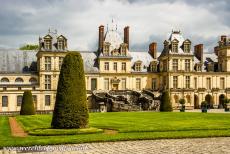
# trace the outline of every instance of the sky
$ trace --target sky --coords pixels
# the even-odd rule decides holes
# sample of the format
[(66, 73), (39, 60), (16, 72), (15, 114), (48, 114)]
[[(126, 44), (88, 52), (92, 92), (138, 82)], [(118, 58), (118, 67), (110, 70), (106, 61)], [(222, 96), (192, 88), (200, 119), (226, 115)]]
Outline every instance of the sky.
[(88, 50), (93, 51), (97, 50), (98, 42), (98, 29), (99, 25), (105, 25), (110, 24), (113, 18), (116, 22), (119, 33), (123, 36), (123, 29), (126, 25), (130, 27), (130, 50), (139, 51), (148, 51), (148, 45), (152, 42), (158, 42), (158, 51), (162, 50), (163, 41), (168, 39), (169, 35), (172, 30), (180, 30), (185, 39), (190, 39), (193, 45), (200, 43), (204, 44), (205, 52), (213, 52), (213, 47), (217, 45), (218, 40), (221, 35), (230, 35), (230, 0), (141, 0), (35, 0), (0, 0), (0, 48), (18, 48), (26, 43), (37, 44), (39, 36), (45, 36), (49, 28), (53, 29), (57, 29), (58, 33), (67, 37), (69, 50), (79, 50), (83, 51)]

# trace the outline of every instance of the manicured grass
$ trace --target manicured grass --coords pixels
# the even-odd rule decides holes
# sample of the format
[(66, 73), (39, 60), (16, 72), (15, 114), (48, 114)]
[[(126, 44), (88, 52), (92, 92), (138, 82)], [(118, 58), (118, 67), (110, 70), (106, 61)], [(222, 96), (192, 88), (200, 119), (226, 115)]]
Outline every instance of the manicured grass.
[[(77, 130), (54, 130), (50, 129), (50, 124), (52, 115), (16, 116), (17, 120), (21, 123), (26, 131), (34, 135), (40, 135), (45, 134), (54, 135), (54, 134), (59, 136), (35, 136), (29, 135), (27, 138), (11, 137), (8, 122), (8, 117), (0, 117), (0, 147), (11, 146), (45, 145), (50, 144), (78, 143), (89, 142), (108, 141), (131, 140), (152, 139), (175, 138), (186, 138), (209, 137), (230, 136), (230, 114), (220, 114), (210, 113), (206, 114), (200, 113), (166, 113), (144, 112), (116, 112), (112, 113), (91, 113), (89, 126), (95, 128), (93, 134), (85, 133), (87, 134), (76, 133)], [(111, 134), (102, 133), (99, 129), (110, 129), (117, 130), (119, 133)], [(61, 133), (68, 133), (64, 137)]]

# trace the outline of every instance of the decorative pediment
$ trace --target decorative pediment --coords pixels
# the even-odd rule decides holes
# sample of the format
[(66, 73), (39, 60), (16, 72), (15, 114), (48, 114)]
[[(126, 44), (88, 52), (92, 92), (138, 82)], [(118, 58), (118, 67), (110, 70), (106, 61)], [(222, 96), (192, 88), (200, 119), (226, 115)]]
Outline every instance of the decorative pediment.
[(120, 81), (121, 80), (116, 77), (115, 77), (111, 79), (111, 83), (115, 84), (119, 84)]
[(43, 38), (46, 39), (52, 39), (52, 36), (48, 34)]
[(66, 38), (62, 35), (61, 35), (56, 38), (58, 39), (65, 39), (66, 41)]
[(180, 42), (176, 39), (172, 40), (172, 43), (178, 43)]
[(188, 39), (187, 39), (182, 43), (185, 44), (191, 44), (191, 41)]

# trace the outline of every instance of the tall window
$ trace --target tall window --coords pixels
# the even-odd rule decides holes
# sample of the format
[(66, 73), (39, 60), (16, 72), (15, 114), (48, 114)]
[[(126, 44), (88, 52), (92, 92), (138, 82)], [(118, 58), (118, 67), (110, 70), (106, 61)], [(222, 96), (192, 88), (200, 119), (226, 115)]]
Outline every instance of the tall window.
[(44, 41), (45, 45), (45, 49), (47, 50), (51, 50), (51, 40), (46, 40)]
[(59, 70), (61, 70), (61, 68), (63, 61), (64, 57), (59, 57)]
[(173, 59), (173, 71), (178, 71), (178, 59)]
[(126, 69), (126, 63), (124, 62), (122, 62), (122, 71), (125, 71)]
[(8, 96), (2, 96), (2, 107), (8, 107)]
[(51, 57), (45, 57), (45, 70), (51, 70)]
[(17, 106), (21, 106), (22, 102), (22, 96), (20, 95), (21, 96), (17, 96)]
[(141, 90), (141, 79), (140, 78), (136, 78), (136, 88), (137, 90)]
[(206, 82), (206, 86), (209, 91), (211, 88), (211, 78), (207, 78)]
[(190, 88), (190, 76), (186, 76), (186, 83), (185, 81), (186, 85), (186, 88)]
[(141, 71), (141, 63), (136, 63), (135, 66), (135, 71)]
[(97, 88), (97, 79), (96, 78), (92, 78), (91, 81), (91, 90), (96, 90)]
[(126, 88), (126, 79), (124, 77), (121, 81), (122, 90), (125, 90)]
[(58, 50), (64, 50), (64, 44), (63, 40), (58, 40)]
[(114, 62), (113, 68), (116, 72), (117, 70), (117, 62)]
[(155, 90), (157, 89), (157, 79), (156, 78), (152, 78), (152, 89)]
[(195, 76), (194, 81), (194, 89), (197, 89), (197, 78)]
[(45, 88), (46, 90), (50, 90), (51, 88), (51, 75), (45, 75)]
[(178, 77), (177, 76), (173, 76), (173, 88), (176, 89), (178, 88)]
[(225, 78), (220, 78), (220, 89), (225, 89)]
[(178, 44), (176, 43), (172, 43), (172, 52), (178, 53), (176, 52), (178, 52)]
[(109, 70), (109, 62), (105, 62), (104, 65), (104, 70)]
[(109, 79), (107, 78), (105, 79), (104, 80), (104, 90), (109, 90)]
[(45, 106), (50, 106), (51, 102), (51, 96), (49, 95), (45, 95)]
[(185, 71), (190, 71), (190, 59), (185, 59)]
[(190, 44), (184, 44), (184, 51), (185, 53), (189, 53), (190, 51)]

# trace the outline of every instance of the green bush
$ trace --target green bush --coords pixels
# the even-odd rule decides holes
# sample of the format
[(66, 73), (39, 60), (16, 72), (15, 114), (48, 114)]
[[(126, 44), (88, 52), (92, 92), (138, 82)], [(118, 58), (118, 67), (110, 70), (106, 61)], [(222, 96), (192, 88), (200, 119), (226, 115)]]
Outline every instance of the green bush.
[(35, 114), (35, 110), (33, 100), (31, 91), (25, 91), (23, 95), (22, 102), (21, 106), (20, 115), (33, 115)]
[(172, 107), (171, 100), (170, 99), (169, 92), (167, 91), (163, 91), (160, 99), (160, 111), (163, 112), (161, 111), (166, 112), (171, 112), (173, 110)]
[(87, 127), (88, 123), (88, 116), (89, 118), (88, 112), (86, 95), (85, 78), (83, 65), (83, 61), (81, 56), (80, 53), (76, 52), (71, 52), (66, 55), (66, 56), (63, 61), (59, 78), (55, 104), (52, 121), (51, 126), (56, 129), (63, 128), (67, 129), (72, 128), (83, 128)]

